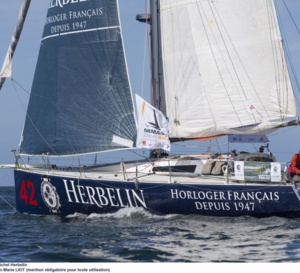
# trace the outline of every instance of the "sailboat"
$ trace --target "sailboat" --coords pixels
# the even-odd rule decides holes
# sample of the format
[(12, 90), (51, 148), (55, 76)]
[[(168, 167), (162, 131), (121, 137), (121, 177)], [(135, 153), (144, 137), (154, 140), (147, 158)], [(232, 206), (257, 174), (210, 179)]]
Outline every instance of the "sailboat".
[[(252, 139), (264, 139), (264, 135), (286, 126), (297, 125), (297, 111), (285, 56), (274, 0), (226, 0), (218, 1), (196, 0), (150, 0), (151, 14), (138, 15), (136, 19), (151, 26), (151, 65), (153, 90), (150, 103), (137, 96), (136, 103), (131, 90), (124, 48), (119, 9), (117, 0), (51, 0), (49, 6), (43, 34), (24, 127), (14, 166), (16, 205), (18, 212), (39, 215), (56, 214), (64, 216), (76, 213), (113, 213), (124, 208), (140, 208), (155, 214), (194, 214), (212, 216), (237, 216), (248, 215), (258, 217), (277, 216), (296, 217), (300, 215), (300, 185), (289, 178), (286, 172), (286, 165), (276, 161), (271, 152), (262, 150), (256, 153), (222, 154), (217, 156), (209, 153), (202, 154), (168, 155), (173, 143), (189, 140), (207, 140), (229, 135), (233, 140)], [(137, 161), (124, 161), (120, 158), (118, 163), (85, 165), (79, 164), (67, 166), (54, 163), (56, 158), (93, 154), (102, 156), (108, 151), (117, 153), (128, 149), (150, 149), (148, 158)], [(33, 164), (31, 158), (42, 157), (44, 164)]]

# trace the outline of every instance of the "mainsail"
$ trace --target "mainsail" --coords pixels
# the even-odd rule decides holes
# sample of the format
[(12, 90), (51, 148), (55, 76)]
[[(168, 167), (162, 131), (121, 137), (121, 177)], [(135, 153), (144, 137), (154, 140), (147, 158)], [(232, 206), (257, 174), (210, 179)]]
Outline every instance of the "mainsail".
[(121, 32), (118, 5), (117, 0), (94, 0), (92, 1), (66, 1), (62, 2), (50, 1), (47, 17), (44, 30), (28, 108), (26, 120), (21, 141), (20, 152), (24, 154), (38, 154), (65, 155), (89, 153), (125, 148), (131, 146), (136, 136), (136, 128), (133, 104), (128, 76)]
[(166, 100), (166, 115), (169, 119), (170, 136), (173, 140), (184, 139), (198, 139), (230, 134), (260, 134), (269, 132), (297, 115), (293, 92), (289, 77), (275, 8), (273, 0), (225, 0), (219, 1), (197, 0), (160, 0), (162, 55), (165, 93), (162, 97)]
[(24, 0), (23, 5), (22, 3), (21, 9), (19, 13), (17, 24), (10, 44), (0, 73), (0, 91), (7, 77), (11, 77), (12, 69), (12, 59), (19, 40), (23, 27), (25, 20), (30, 4), (31, 0)]

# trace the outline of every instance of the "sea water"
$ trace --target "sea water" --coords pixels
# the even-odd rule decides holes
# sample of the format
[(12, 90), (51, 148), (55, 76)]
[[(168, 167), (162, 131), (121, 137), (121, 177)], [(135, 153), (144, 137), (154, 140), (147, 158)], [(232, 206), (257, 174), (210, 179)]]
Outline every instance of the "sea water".
[(14, 209), (14, 187), (0, 187), (0, 262), (47, 263), (63, 262), (114, 263), (130, 263), (137, 262), (146, 263), (163, 262), (178, 263), (193, 262), (197, 263), (240, 262), (300, 262), (300, 219), (290, 219), (274, 217), (259, 219), (251, 217), (239, 217), (235, 218), (223, 217), (186, 216), (179, 215), (159, 216), (153, 215), (141, 209), (124, 209), (114, 214), (90, 215), (75, 214), (64, 217), (54, 215), (46, 216), (35, 216), (17, 213)]

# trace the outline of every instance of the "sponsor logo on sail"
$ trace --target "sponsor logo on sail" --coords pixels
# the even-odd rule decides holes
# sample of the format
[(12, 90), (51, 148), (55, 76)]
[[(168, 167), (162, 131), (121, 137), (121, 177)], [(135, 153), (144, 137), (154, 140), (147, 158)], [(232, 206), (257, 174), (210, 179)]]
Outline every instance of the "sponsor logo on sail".
[(161, 128), (158, 121), (158, 117), (155, 110), (153, 110), (154, 122), (149, 122), (151, 121), (146, 122), (145, 127), (147, 128), (144, 128), (144, 133), (158, 135), (158, 139), (162, 139), (166, 140), (168, 139), (168, 135), (166, 131), (163, 130), (163, 128)]

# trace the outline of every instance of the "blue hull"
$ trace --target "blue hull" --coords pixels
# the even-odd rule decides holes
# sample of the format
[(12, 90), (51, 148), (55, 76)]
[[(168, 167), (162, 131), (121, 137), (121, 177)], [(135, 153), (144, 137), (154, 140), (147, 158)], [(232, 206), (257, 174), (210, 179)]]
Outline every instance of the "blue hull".
[(175, 184), (143, 183), (135, 184), (131, 182), (123, 182), (83, 179), (71, 179), (66, 177), (48, 176), (26, 172), (21, 170), (15, 170), (16, 207), (19, 212), (24, 213), (43, 215), (52, 214), (68, 215), (76, 213), (90, 214), (95, 213), (112, 213), (127, 207), (141, 207), (150, 212), (156, 214), (193, 214), (213, 216), (236, 216), (249, 215), (257, 217), (277, 216), (296, 217), (300, 216), (300, 188), (297, 184), (285, 185), (213, 185)]

